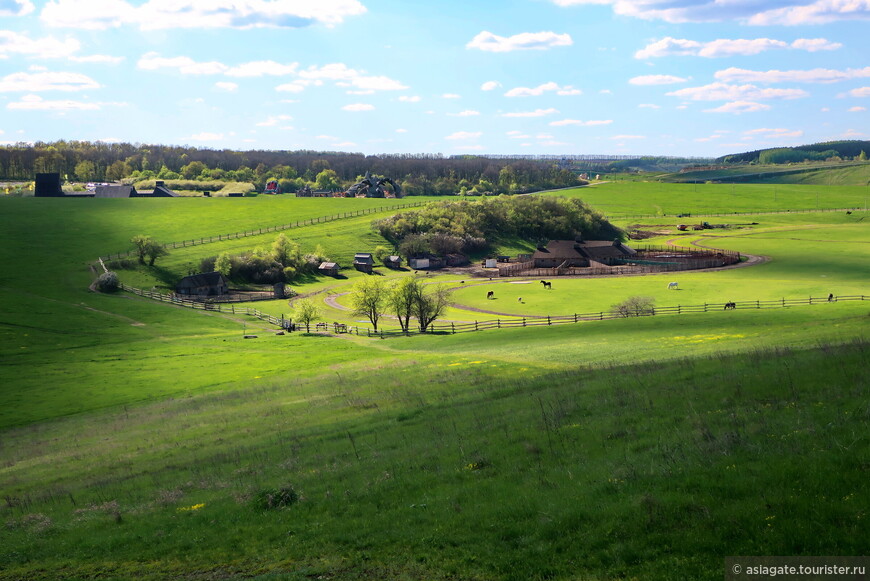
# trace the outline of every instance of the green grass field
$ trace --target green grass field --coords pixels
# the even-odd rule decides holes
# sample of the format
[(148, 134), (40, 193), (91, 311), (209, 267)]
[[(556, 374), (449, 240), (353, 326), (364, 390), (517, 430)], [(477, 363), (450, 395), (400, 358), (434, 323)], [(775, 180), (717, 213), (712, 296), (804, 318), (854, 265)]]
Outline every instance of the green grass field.
[[(0, 370), (0, 579), (589, 579), (721, 579), (726, 555), (859, 555), (866, 552), (870, 426), (867, 367), (870, 303), (854, 301), (785, 308), (637, 318), (451, 335), (377, 338), (297, 333), (279, 336), (254, 318), (184, 309), (125, 294), (103, 295), (87, 291), (95, 256), (128, 249), (131, 236), (141, 233), (169, 242), (335, 214), (359, 202), (379, 206), (379, 201), (256, 197), (239, 199), (109, 200), (1, 199)], [(444, 275), (429, 276), (457, 288), (447, 319), (462, 321), (498, 317), (472, 308), (526, 316), (600, 311), (631, 295), (650, 295), (659, 306), (835, 295), (870, 295), (870, 242), (866, 211), (851, 213), (761, 214), (739, 218), (746, 226), (680, 234), (671, 217), (621, 221), (662, 233), (650, 242), (700, 243), (770, 258), (764, 264), (730, 270), (619, 278), (553, 279), (553, 288)], [(614, 183), (571, 191), (611, 215), (698, 213), (715, 208), (758, 212), (812, 209), (818, 189), (821, 207), (863, 207), (863, 188), (779, 186), (773, 204), (764, 186), (699, 186)], [(143, 288), (164, 287), (205, 256), (249, 249), (275, 238), (271, 234), (175, 250), (155, 267), (120, 272), (122, 279)], [(306, 249), (320, 243), (339, 260), (383, 242), (371, 229), (369, 215), (286, 231)], [(355, 322), (347, 311), (327, 306), (323, 297), (344, 293), (362, 274), (347, 269), (345, 279), (315, 278), (292, 286), (321, 305), (326, 320)], [(282, 487), (292, 487), (299, 499), (285, 508), (263, 510), (256, 498)], [(277, 315), (293, 308), (285, 300), (251, 303)], [(668, 291), (668, 281), (679, 280), (680, 291)], [(386, 277), (407, 275), (379, 269)]]

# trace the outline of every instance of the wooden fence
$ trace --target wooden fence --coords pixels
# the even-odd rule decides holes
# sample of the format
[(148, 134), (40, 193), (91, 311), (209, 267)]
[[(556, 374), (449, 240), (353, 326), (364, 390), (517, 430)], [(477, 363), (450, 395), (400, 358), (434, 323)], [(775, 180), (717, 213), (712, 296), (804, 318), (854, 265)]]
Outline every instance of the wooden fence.
[[(201, 245), (226, 240), (237, 239), (286, 230), (298, 227), (324, 223), (346, 218), (354, 217), (382, 212), (390, 210), (396, 210), (421, 206), (425, 202), (414, 202), (392, 206), (384, 206), (359, 210), (337, 214), (331, 216), (319, 217), (278, 225), (228, 234), (220, 234), (215, 236), (198, 238), (167, 243), (162, 246), (167, 249), (173, 249)], [(131, 257), (137, 254), (136, 250), (131, 250), (124, 252), (114, 253), (101, 258), (105, 260), (111, 260)]]
[[(628, 318), (635, 316), (649, 316), (676, 315), (724, 311), (725, 303), (705, 303), (705, 304), (652, 308), (643, 314), (626, 316), (614, 311), (605, 311), (559, 316), (544, 315), (538, 316), (498, 318), (494, 320), (480, 321), (465, 323), (432, 323), (424, 333), (439, 335), (507, 328), (546, 326), (565, 324), (574, 324), (586, 321), (595, 321)], [(781, 308), (805, 305), (816, 305), (830, 302), (857, 301), (869, 300), (870, 296), (860, 295), (841, 296), (799, 299), (788, 299), (745, 301), (733, 302), (733, 309), (760, 309)], [(377, 336), (382, 338), (422, 333), (413, 329), (406, 333), (400, 330), (374, 330), (367, 328), (363, 331), (371, 337)]]
[(614, 220), (647, 219), (651, 218), (668, 219), (679, 219), (683, 221), (677, 223), (687, 223), (685, 218), (744, 216), (784, 214), (811, 213), (851, 212), (860, 211), (867, 211), (867, 208), (853, 207), (851, 208), (839, 208), (835, 209), (827, 208), (789, 210), (767, 210), (736, 212), (709, 212), (703, 211), (681, 214), (652, 214), (632, 215), (615, 213), (603, 216), (607, 219)]

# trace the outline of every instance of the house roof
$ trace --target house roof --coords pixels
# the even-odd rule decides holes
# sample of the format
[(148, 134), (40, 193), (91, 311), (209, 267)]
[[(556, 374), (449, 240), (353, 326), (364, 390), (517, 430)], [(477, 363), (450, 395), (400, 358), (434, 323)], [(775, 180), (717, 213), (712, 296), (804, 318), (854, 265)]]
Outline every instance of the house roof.
[(554, 259), (558, 260), (577, 259), (584, 259), (587, 257), (580, 252), (581, 244), (572, 240), (550, 240), (545, 248), (538, 248), (531, 259)]
[(546, 248), (540, 248), (533, 254), (532, 259), (543, 259), (547, 258), (563, 260), (570, 259), (594, 259), (618, 257), (635, 254), (635, 250), (619, 242), (611, 241), (592, 240), (579, 242), (570, 240), (553, 240), (548, 243)]
[(328, 270), (335, 269), (339, 268), (338, 264), (334, 262), (323, 262), (317, 267), (321, 270)]
[(228, 280), (219, 272), (211, 272), (185, 276), (176, 286), (176, 288), (196, 288), (210, 286), (226, 285)]
[(396, 255), (391, 255), (386, 259), (390, 262), (392, 262), (396, 263), (401, 262), (402, 258), (400, 256)]

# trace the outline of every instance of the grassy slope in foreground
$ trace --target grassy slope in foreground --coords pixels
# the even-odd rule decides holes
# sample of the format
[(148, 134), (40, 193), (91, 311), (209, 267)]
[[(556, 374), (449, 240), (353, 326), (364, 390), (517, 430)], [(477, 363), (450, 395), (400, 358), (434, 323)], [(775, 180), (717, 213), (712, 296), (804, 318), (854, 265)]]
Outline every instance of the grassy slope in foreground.
[[(868, 533), (866, 474), (870, 460), (866, 342), (804, 350), (748, 351), (741, 354), (593, 370), (582, 368), (544, 372), (483, 359), (451, 367), (419, 365), (410, 386), (406, 369), (387, 369), (302, 380), (278, 378), (221, 394), (204, 395), (7, 431), (0, 456), (6, 503), (0, 510), (6, 529), (0, 559), (6, 566), (0, 579), (104, 576), (154, 578), (265, 573), (350, 579), (378, 578), (413, 579), (676, 578), (721, 579), (722, 555), (861, 554)], [(303, 499), (285, 510), (262, 511), (250, 504), (256, 491), (292, 484)], [(99, 421), (108, 439), (85, 428)]]

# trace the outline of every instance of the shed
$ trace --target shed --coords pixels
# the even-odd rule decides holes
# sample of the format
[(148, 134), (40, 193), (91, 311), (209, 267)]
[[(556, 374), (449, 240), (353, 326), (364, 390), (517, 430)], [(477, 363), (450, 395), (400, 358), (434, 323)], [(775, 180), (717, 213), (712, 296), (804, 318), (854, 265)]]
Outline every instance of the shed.
[(410, 268), (417, 270), (424, 270), (430, 268), (430, 258), (409, 258), (409, 264)]
[(486, 258), (484, 261), (484, 267), (487, 268), (497, 268), (497, 264), (498, 262), (496, 258)]
[(396, 255), (392, 255), (384, 258), (384, 265), (389, 268), (401, 268), (402, 264), (402, 258)]
[(210, 296), (228, 294), (228, 280), (219, 272), (211, 272), (186, 276), (176, 285), (176, 292), (181, 295), (190, 296)]
[(318, 271), (322, 274), (333, 276), (337, 276), (340, 268), (338, 264), (334, 262), (323, 262), (318, 266)]
[(353, 265), (357, 270), (368, 273), (371, 273), (374, 265), (374, 259), (372, 253), (356, 253), (354, 256)]

